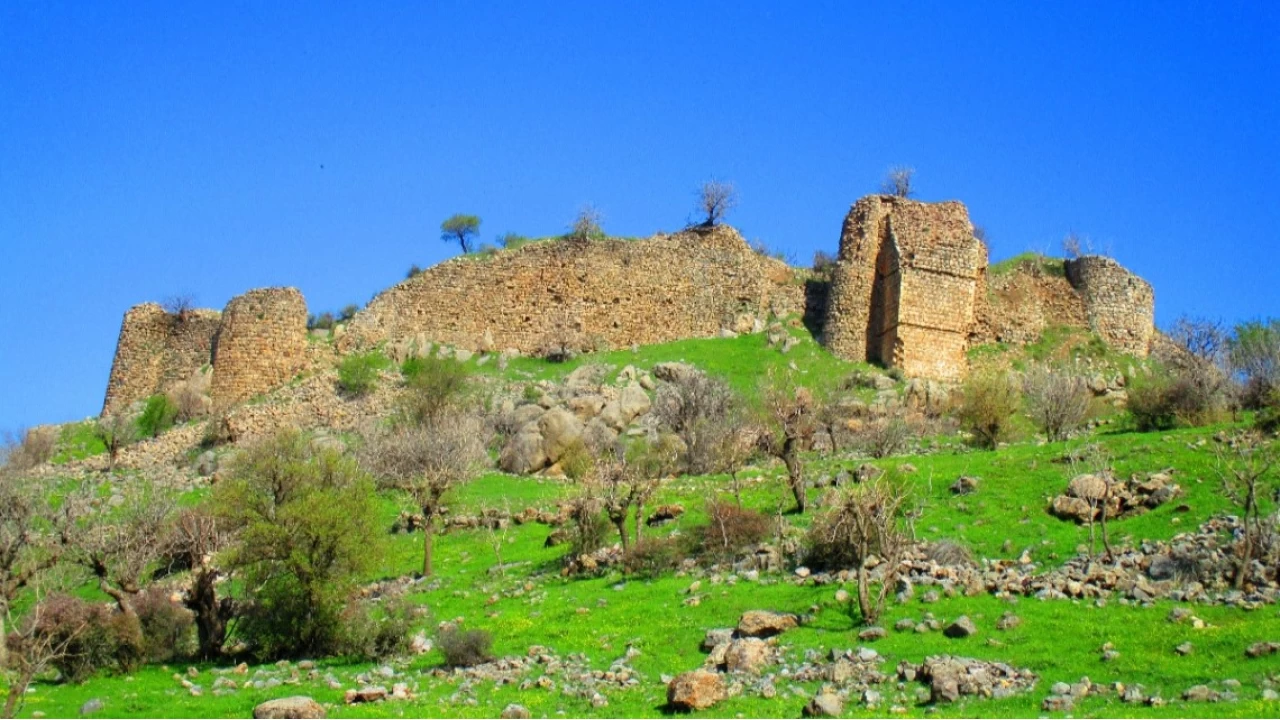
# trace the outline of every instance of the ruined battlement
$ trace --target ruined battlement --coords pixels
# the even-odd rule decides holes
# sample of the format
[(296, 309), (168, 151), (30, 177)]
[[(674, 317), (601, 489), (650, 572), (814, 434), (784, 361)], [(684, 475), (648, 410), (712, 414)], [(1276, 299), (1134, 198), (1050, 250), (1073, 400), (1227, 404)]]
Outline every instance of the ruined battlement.
[(123, 319), (103, 405), (103, 414), (114, 413), (186, 379), (210, 362), (214, 340), (222, 315), (215, 310), (194, 310), (179, 314), (168, 313), (156, 303), (143, 303), (128, 310)]
[(748, 316), (762, 320), (770, 316), (804, 312), (805, 292), (803, 281), (785, 263), (756, 254), (733, 228), (721, 226), (660, 235), (644, 240), (544, 241), (485, 257), (463, 256), (441, 263), (381, 293), (354, 318), (340, 343), (345, 350), (386, 341), (442, 342), (471, 350), (513, 349), (533, 354), (564, 340), (579, 350), (623, 347), (694, 337), (710, 337)]
[(1067, 280), (1081, 295), (1089, 324), (1108, 345), (1127, 353), (1145, 357), (1150, 351), (1154, 332), (1154, 292), (1151, 285), (1122, 266), (1112, 258), (1096, 255), (1087, 255), (1065, 262)]

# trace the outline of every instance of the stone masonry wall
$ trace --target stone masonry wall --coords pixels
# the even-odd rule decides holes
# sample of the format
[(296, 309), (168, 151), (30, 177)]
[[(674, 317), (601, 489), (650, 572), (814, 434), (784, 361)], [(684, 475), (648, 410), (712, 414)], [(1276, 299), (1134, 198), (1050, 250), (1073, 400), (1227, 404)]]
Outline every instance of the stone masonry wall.
[(1028, 263), (1002, 275), (989, 278), (989, 292), (978, 306), (979, 327), (973, 342), (977, 344), (998, 342), (1019, 345), (1036, 342), (1049, 326), (1089, 328), (1083, 299), (1064, 276), (1044, 272), (1037, 263)]
[(1095, 255), (1088, 255), (1066, 262), (1066, 275), (1071, 284), (1081, 294), (1089, 324), (1109, 345), (1124, 352), (1141, 357), (1149, 355), (1154, 334), (1154, 294), (1151, 285), (1126, 269), (1113, 259)]
[(581, 349), (605, 346), (613, 348), (714, 335), (746, 313), (763, 320), (769, 314), (804, 313), (805, 283), (784, 263), (758, 255), (733, 228), (719, 227), (708, 230), (693, 230), (636, 241), (545, 241), (490, 256), (462, 256), (442, 263), (381, 293), (355, 317), (340, 343), (344, 351), (386, 341), (444, 342), (471, 350), (515, 349), (525, 353), (537, 353), (558, 337), (571, 339)]
[(875, 361), (903, 369), (908, 375), (938, 379), (957, 379), (968, 369), (965, 350), (976, 327), (975, 310), (980, 289), (986, 286), (987, 248), (975, 237), (964, 205), (957, 202), (929, 204), (891, 196), (873, 195), (858, 200), (847, 215), (841, 235), (840, 249), (829, 292), (823, 332), (824, 343), (837, 355), (850, 359)]
[(122, 323), (102, 410), (104, 415), (124, 410), (133, 403), (164, 391), (174, 384), (185, 380), (210, 361), (213, 342), (220, 320), (219, 312), (212, 310), (193, 310), (181, 316), (168, 313), (155, 303), (145, 303), (127, 310)]
[(225, 408), (277, 387), (289, 381), (306, 365), (308, 356), (307, 309), (302, 294), (296, 288), (268, 288), (254, 290), (232, 299), (224, 310), (213, 353), (213, 375), (210, 392), (215, 409)]

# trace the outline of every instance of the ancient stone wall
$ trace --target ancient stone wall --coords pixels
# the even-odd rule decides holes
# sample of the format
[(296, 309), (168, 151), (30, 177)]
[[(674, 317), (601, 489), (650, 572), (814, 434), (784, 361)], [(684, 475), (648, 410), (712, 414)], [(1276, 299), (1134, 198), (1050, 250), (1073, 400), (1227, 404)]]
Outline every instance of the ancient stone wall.
[(988, 292), (980, 297), (978, 309), (978, 329), (971, 343), (978, 344), (999, 342), (1014, 345), (1022, 345), (1036, 342), (1047, 327), (1060, 326), (1089, 328), (1083, 299), (1064, 276), (1046, 272), (1039, 263), (1027, 263), (1004, 274), (988, 277)]
[(733, 228), (719, 227), (708, 230), (694, 230), (642, 240), (544, 241), (488, 256), (462, 256), (442, 263), (381, 293), (354, 318), (340, 345), (346, 350), (386, 341), (442, 342), (471, 350), (513, 349), (534, 354), (562, 340), (580, 349), (614, 348), (715, 335), (723, 328), (741, 327), (741, 315), (751, 315), (764, 321), (770, 313), (785, 314), (805, 312), (805, 280), (781, 262), (758, 255)]
[(1088, 321), (1093, 330), (1109, 345), (1124, 352), (1141, 357), (1147, 356), (1150, 351), (1154, 332), (1154, 294), (1151, 285), (1126, 269), (1113, 259), (1094, 254), (1067, 261), (1066, 266), (1067, 279), (1082, 297)]
[(306, 365), (308, 356), (307, 309), (302, 294), (296, 288), (268, 288), (254, 290), (234, 298), (225, 307), (213, 351), (213, 375), (210, 392), (215, 409), (225, 408), (277, 387), (289, 381)]
[(144, 303), (128, 310), (123, 319), (103, 405), (103, 415), (124, 410), (133, 403), (166, 390), (173, 385), (187, 379), (210, 361), (212, 345), (220, 320), (219, 312), (212, 310), (193, 310), (180, 315), (168, 313), (155, 303)]
[(975, 238), (965, 207), (957, 202), (929, 204), (891, 196), (878, 195), (862, 198), (850, 209), (842, 231), (839, 254), (829, 290), (823, 332), (824, 343), (839, 356), (902, 368), (908, 375), (950, 380), (962, 376), (967, 368), (965, 350), (976, 327), (975, 309), (980, 289), (986, 286), (987, 248)]

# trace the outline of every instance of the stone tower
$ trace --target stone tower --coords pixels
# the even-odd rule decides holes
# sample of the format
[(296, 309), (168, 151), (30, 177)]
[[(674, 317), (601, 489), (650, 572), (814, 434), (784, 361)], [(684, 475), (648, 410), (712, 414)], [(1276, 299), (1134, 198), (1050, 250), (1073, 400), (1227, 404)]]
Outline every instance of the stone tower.
[(824, 323), (824, 342), (838, 357), (875, 362), (901, 369), (910, 376), (946, 380), (962, 378), (967, 369), (966, 351), (976, 326), (976, 302), (985, 290), (985, 274), (988, 262), (987, 247), (976, 239), (964, 205), (958, 202), (926, 203), (888, 195), (872, 195), (855, 202), (845, 220)]

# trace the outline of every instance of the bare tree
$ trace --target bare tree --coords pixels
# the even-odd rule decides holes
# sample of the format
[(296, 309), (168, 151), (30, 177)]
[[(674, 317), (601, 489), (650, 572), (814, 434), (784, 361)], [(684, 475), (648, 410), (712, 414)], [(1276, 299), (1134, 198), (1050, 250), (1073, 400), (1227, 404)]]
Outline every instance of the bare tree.
[(1113, 554), (1107, 524), (1116, 483), (1111, 456), (1102, 445), (1092, 444), (1075, 453), (1069, 454), (1070, 475), (1073, 479), (1086, 478), (1081, 484), (1082, 498), (1089, 507), (1087, 522), (1089, 527), (1089, 556), (1094, 557), (1099, 527), (1104, 550), (1104, 558), (1109, 560)]
[[(906, 488), (885, 475), (874, 480), (840, 489), (828, 504), (830, 508), (816, 519), (810, 531), (811, 550), (820, 561), (829, 566), (855, 567), (857, 572), (857, 602), (864, 624), (874, 623), (883, 611), (887, 597), (894, 587), (908, 539), (901, 526), (908, 499)], [(882, 568), (879, 588), (873, 592), (871, 570), (877, 566)]]
[(1064, 237), (1062, 241), (1062, 246), (1065, 257), (1069, 259), (1075, 259), (1095, 253), (1093, 242), (1088, 236), (1077, 232), (1073, 230), (1068, 232)]
[(511, 525), (510, 518), (510, 502), (505, 497), (501, 505), (491, 508), (485, 508), (481, 514), (485, 520), (483, 527), (495, 556), (495, 567), (501, 575), (505, 576), (506, 569), (503, 563), (503, 551), (509, 537)]
[(447, 494), (456, 486), (471, 479), (480, 469), (487, 458), (485, 437), (480, 419), (470, 414), (459, 411), (446, 411), (415, 426), (403, 426), (382, 432), (369, 438), (362, 457), (363, 463), (379, 480), (382, 487), (405, 493), (422, 513), (424, 523), (423, 576), (432, 576), (433, 543), (438, 518), (445, 512), (444, 500)]
[(173, 565), (190, 570), (192, 580), (184, 595), (183, 604), (193, 613), (197, 629), (199, 654), (202, 659), (211, 660), (219, 656), (226, 639), (228, 623), (234, 615), (235, 605), (230, 597), (218, 598), (217, 583), (224, 574), (216, 562), (217, 555), (232, 544), (235, 536), (225, 519), (219, 517), (205, 505), (181, 510), (170, 524), (164, 543), (164, 553)]
[(1180, 348), (1195, 358), (1216, 365), (1222, 364), (1225, 360), (1229, 335), (1221, 322), (1202, 318), (1193, 318), (1185, 315), (1178, 318), (1167, 332), (1168, 337)]
[(1023, 390), (1025, 394), (1028, 414), (1051, 442), (1064, 439), (1088, 418), (1092, 396), (1083, 378), (1063, 371), (1056, 371), (1039, 365), (1027, 372), (1023, 379)]
[(174, 506), (172, 497), (152, 483), (140, 478), (123, 489), (119, 506), (99, 508), (83, 517), (85, 521), (76, 529), (69, 557), (74, 563), (87, 569), (96, 580), (100, 590), (114, 600), (120, 612), (129, 617), (137, 618), (134, 600), (145, 584), (144, 574), (162, 555), (164, 539)]
[(16, 631), (2, 638), (12, 645), (12, 653), (7, 655), (0, 671), (9, 675), (7, 699), (0, 712), (0, 717), (13, 719), (22, 708), (28, 689), (35, 678), (54, 667), (71, 653), (83, 635), (91, 629), (90, 616), (84, 616), (73, 626), (62, 625), (57, 633), (45, 632), (45, 624), (42, 620), (45, 609), (43, 588), (37, 582), (30, 587), (34, 602), (30, 612), (20, 620), (14, 617), (12, 609), (7, 607), (0, 617), (0, 631), (6, 619)]
[(874, 458), (885, 458), (905, 452), (917, 434), (912, 426), (902, 414), (894, 413), (887, 416), (875, 418), (866, 422), (856, 434), (858, 449)]
[(586, 241), (606, 237), (602, 228), (603, 216), (601, 212), (593, 206), (588, 204), (580, 210), (570, 227), (568, 239), (580, 241)]
[(1232, 582), (1237, 589), (1242, 586), (1254, 561), (1262, 558), (1277, 542), (1274, 517), (1263, 517), (1261, 502), (1267, 498), (1274, 504), (1280, 502), (1280, 453), (1275, 444), (1255, 432), (1238, 434), (1217, 451), (1217, 471), (1222, 481), (1225, 494), (1242, 510), (1242, 532), (1236, 544), (1237, 570)]
[(699, 475), (718, 471), (719, 456), (726, 448), (731, 436), (740, 426), (737, 418), (741, 403), (726, 381), (700, 372), (680, 374), (660, 387), (655, 397), (653, 412), (661, 424), (670, 429), (685, 445), (685, 464), (689, 473)]
[(784, 462), (787, 472), (787, 484), (795, 500), (797, 512), (804, 513), (807, 506), (803, 461), (799, 453), (811, 439), (816, 428), (820, 404), (810, 389), (795, 384), (794, 378), (789, 374), (780, 376), (771, 369), (761, 385), (761, 412), (763, 424), (767, 430), (759, 436), (761, 449)]
[(904, 198), (908, 198), (914, 195), (913, 179), (915, 174), (915, 169), (908, 166), (892, 166), (887, 172), (881, 186), (881, 193)]
[(662, 478), (675, 468), (676, 454), (671, 444), (660, 442), (655, 445), (640, 443), (628, 449), (620, 444), (603, 452), (594, 462), (584, 481), (584, 487), (599, 499), (603, 510), (617, 531), (624, 552), (632, 546), (627, 529), (627, 520), (634, 515), (635, 542), (641, 539), (645, 506), (661, 486)]
[(697, 192), (697, 209), (705, 218), (700, 225), (704, 227), (712, 227), (720, 224), (727, 213), (737, 206), (738, 200), (737, 190), (732, 183), (715, 180), (711, 180), (703, 183)]
[(58, 563), (66, 548), (69, 530), (75, 519), (79, 504), (72, 498), (57, 505), (50, 502), (47, 490), (41, 483), (14, 473), (0, 472), (0, 669), (4, 668), (8, 658), (5, 622), (16, 599), (33, 585), (43, 573)]
[(165, 298), (161, 305), (163, 310), (170, 315), (174, 316), (181, 322), (187, 321), (195, 307), (195, 299), (193, 295), (189, 294), (179, 294)]

